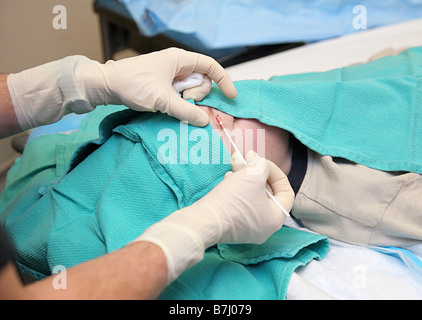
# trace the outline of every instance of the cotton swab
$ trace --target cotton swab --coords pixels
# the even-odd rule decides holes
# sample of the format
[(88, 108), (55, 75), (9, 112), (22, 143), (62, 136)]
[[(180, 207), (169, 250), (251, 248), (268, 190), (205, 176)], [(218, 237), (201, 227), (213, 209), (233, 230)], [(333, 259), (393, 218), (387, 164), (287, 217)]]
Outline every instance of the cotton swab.
[[(219, 115), (216, 115), (216, 119), (219, 125), (229, 140), (234, 149), (239, 155), (242, 161), (247, 166), (247, 162), (238, 148), (231, 137), (230, 133), (225, 127), (224, 123), (222, 119)], [(290, 215), (278, 201), (268, 189), (266, 189), (266, 191), (267, 195), (271, 198), (282, 211), (286, 217), (290, 217)]]

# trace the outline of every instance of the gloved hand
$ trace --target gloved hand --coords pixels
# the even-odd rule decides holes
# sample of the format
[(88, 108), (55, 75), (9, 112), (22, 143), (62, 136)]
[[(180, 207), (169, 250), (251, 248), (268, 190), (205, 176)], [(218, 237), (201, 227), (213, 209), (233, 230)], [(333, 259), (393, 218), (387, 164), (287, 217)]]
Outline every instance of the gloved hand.
[[(281, 228), (285, 220), (285, 216), (278, 206), (267, 196), (265, 189), (267, 181), (274, 192), (274, 195), (287, 211), (291, 210), (294, 197), (293, 191), (284, 173), (273, 163), (260, 157), (254, 152), (249, 152), (246, 158), (248, 163), (246, 167), (236, 164), (236, 152), (232, 158), (232, 165), (234, 172), (227, 173), (223, 181), (216, 186), (211, 192), (190, 206), (177, 211), (150, 227), (139, 237), (134, 241), (150, 241), (161, 247), (167, 259), (168, 269), (168, 283), (172, 282), (184, 271), (201, 260), (207, 248), (218, 243), (249, 243), (260, 244), (264, 242), (276, 231)], [(257, 166), (261, 166), (261, 170), (257, 170)]]
[(72, 56), (18, 73), (9, 75), (7, 81), (9, 90), (19, 123), (23, 130), (55, 122), (61, 119), (64, 115), (72, 112), (77, 113), (85, 113), (93, 110), (97, 105), (122, 104), (139, 111), (163, 112), (188, 122), (193, 125), (203, 126), (208, 123), (208, 116), (201, 110), (194, 105), (184, 100), (173, 90), (172, 85), (175, 80), (184, 78), (195, 72), (201, 73), (207, 76), (203, 84), (188, 91), (186, 97), (193, 98), (200, 100), (210, 92), (210, 79), (214, 80), (228, 97), (235, 98), (237, 92), (227, 72), (213, 59), (207, 56), (175, 48), (171, 48), (161, 51), (116, 61), (108, 61), (104, 65), (83, 56)]

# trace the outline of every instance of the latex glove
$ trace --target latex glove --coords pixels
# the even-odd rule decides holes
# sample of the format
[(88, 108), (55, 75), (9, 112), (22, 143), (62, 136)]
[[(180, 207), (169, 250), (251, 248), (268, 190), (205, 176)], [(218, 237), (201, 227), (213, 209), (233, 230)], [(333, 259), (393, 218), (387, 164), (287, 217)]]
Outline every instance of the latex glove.
[(246, 158), (248, 165), (242, 168), (237, 163), (236, 152), (232, 158), (232, 166), (235, 171), (227, 174), (222, 182), (217, 185), (211, 192), (190, 206), (177, 211), (147, 229), (136, 241), (150, 241), (161, 247), (167, 259), (168, 267), (168, 283), (172, 282), (184, 271), (201, 260), (207, 248), (218, 243), (249, 243), (260, 244), (266, 241), (273, 233), (281, 228), (286, 217), (279, 208), (267, 195), (265, 189), (267, 181), (273, 190), (276, 198), (286, 210), (291, 211), (294, 198), (294, 193), (284, 173), (274, 163), (259, 157), (255, 152), (249, 152)]
[[(139, 111), (163, 112), (195, 125), (203, 126), (208, 123), (208, 116), (201, 110), (194, 105), (184, 100), (173, 90), (172, 85), (175, 80), (181, 79), (195, 72), (204, 74), (216, 82), (227, 96), (231, 98), (236, 96), (237, 92), (227, 72), (213, 59), (207, 56), (175, 48), (165, 50), (116, 61), (109, 61), (104, 64), (89, 59), (83, 56), (72, 56), (18, 73), (9, 75), (7, 80), (9, 90), (19, 123), (23, 130), (55, 122), (61, 119), (64, 115), (72, 112), (77, 114), (92, 111), (97, 105), (122, 104)], [(203, 98), (209, 91), (209, 83), (205, 82), (195, 89), (189, 90), (190, 96), (198, 100)]]

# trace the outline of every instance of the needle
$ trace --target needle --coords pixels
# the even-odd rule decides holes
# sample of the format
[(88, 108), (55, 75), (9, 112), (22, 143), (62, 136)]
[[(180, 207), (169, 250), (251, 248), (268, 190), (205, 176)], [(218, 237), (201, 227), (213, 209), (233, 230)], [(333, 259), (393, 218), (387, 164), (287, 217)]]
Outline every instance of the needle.
[[(239, 155), (242, 161), (246, 166), (248, 164), (242, 155), (242, 154), (234, 142), (229, 132), (225, 127), (224, 123), (222, 119), (219, 115), (216, 115), (216, 119), (219, 125), (222, 129), (228, 139), (235, 150)], [(287, 217), (291, 216), (277, 200), (270, 191), (266, 189), (266, 191), (267, 195), (271, 198), (282, 211), (285, 215)]]

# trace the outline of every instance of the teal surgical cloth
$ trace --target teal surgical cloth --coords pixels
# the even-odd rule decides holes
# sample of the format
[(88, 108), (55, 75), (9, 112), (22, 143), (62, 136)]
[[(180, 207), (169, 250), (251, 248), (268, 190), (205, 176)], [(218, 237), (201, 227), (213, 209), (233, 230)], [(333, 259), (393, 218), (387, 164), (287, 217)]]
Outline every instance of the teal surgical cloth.
[(240, 118), (255, 118), (264, 123), (282, 128), (292, 133), (304, 144), (311, 149), (321, 154), (344, 158), (377, 169), (387, 171), (410, 171), (422, 174), (422, 47), (414, 47), (397, 56), (390, 56), (365, 64), (336, 69), (327, 72), (302, 74), (274, 77), (269, 81), (259, 80), (238, 81), (235, 85), (239, 93), (236, 99), (227, 99), (217, 87), (213, 87), (211, 93), (198, 104), (211, 106)]
[[(99, 139), (86, 142), (67, 159), (68, 171), (65, 175), (57, 173), (55, 159), (59, 158), (62, 135), (43, 136), (33, 140), (10, 176), (7, 187), (0, 201), (2, 212), (1, 220), (14, 244), (17, 260), (21, 270), (39, 279), (50, 274), (56, 265), (70, 267), (120, 248), (137, 237), (149, 226), (182, 207), (188, 206), (206, 194), (219, 182), (230, 168), (230, 156), (217, 134), (210, 126), (203, 128), (192, 127), (164, 114), (141, 113), (125, 110), (108, 115), (101, 123)], [(220, 245), (208, 249), (202, 262), (188, 270), (163, 292), (162, 299), (283, 299), (292, 273), (297, 267), (305, 265), (313, 259), (323, 259), (329, 248), (327, 237), (284, 227), (261, 246), (248, 245), (240, 246)], [(51, 153), (41, 160), (35, 172), (22, 171), (22, 175), (18, 173), (26, 160), (34, 158), (40, 151), (44, 154)], [(47, 137), (54, 146), (36, 150), (31, 146), (44, 147), (36, 143)], [(25, 195), (17, 191), (21, 181), (25, 177), (32, 178), (27, 189), (22, 185)], [(20, 197), (8, 202), (9, 187)], [(92, 121), (92, 114), (82, 124)], [(84, 135), (82, 126), (78, 133)]]
[[(185, 0), (181, 1), (171, 0), (120, 0), (127, 8), (142, 34), (149, 36), (164, 34), (169, 37), (194, 48), (200, 48), (204, 51), (257, 45), (317, 41), (352, 33), (368, 28), (372, 28), (414, 19), (422, 18), (422, 0), (362, 0), (358, 1), (348, 0), (233, 0), (226, 1), (222, 0)], [(106, 6), (108, 1), (102, 1)]]

